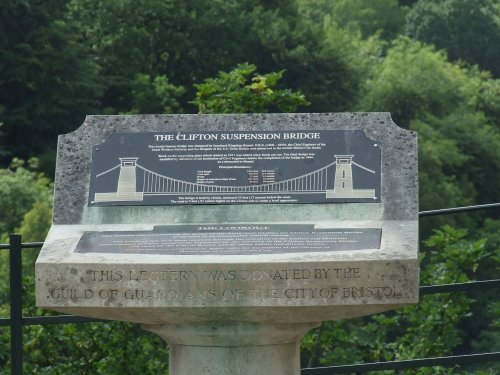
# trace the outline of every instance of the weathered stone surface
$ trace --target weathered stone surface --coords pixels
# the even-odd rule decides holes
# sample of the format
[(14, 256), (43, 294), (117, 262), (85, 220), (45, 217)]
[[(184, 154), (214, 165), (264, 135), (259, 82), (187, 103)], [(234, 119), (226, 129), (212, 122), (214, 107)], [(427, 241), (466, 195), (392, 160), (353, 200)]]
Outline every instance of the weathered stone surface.
[[(394, 126), (387, 113), (353, 114), (336, 114), (217, 115), (209, 116), (183, 115), (165, 116), (90, 116), (77, 131), (60, 137), (59, 142), (54, 215), (54, 223), (37, 263), (38, 286), (37, 293), (39, 305), (67, 312), (147, 323), (146, 315), (129, 313), (138, 308), (158, 311), (148, 314), (158, 323), (167, 323), (214, 319), (214, 314), (223, 311), (224, 319), (237, 320), (304, 321), (310, 318), (314, 321), (376, 312), (416, 301), (418, 297), (417, 224), (416, 135)], [(114, 132), (190, 130), (266, 130), (363, 129), (371, 139), (380, 143), (382, 152), (382, 203), (313, 204), (302, 205), (148, 206), (87, 207), (91, 147), (103, 142)], [(246, 255), (149, 255), (86, 253), (74, 253), (75, 246), (85, 231), (117, 231), (150, 230), (156, 225), (195, 223), (211, 224), (230, 223), (250, 224), (269, 223), (313, 224), (324, 228), (382, 228), (381, 249), (309, 253)], [(349, 306), (364, 306), (353, 310)]]
[[(397, 127), (387, 113), (340, 113), (331, 114), (201, 115), (89, 116), (79, 130), (59, 137), (53, 224), (36, 264), (38, 306), (79, 315), (142, 323), (174, 344), (173, 349), (177, 354), (174, 366), (182, 366), (185, 370), (174, 369), (176, 374), (193, 373), (193, 354), (222, 359), (235, 355), (239, 348), (214, 348), (229, 331), (245, 332), (247, 324), (254, 324), (257, 331), (269, 324), (294, 326), (295, 339), (283, 342), (279, 335), (270, 341), (276, 351), (270, 358), (291, 356), (298, 361), (297, 340), (307, 328), (323, 320), (357, 317), (392, 309), (418, 301), (418, 199), (416, 134)], [(111, 134), (124, 132), (241, 130), (324, 130), (328, 129), (351, 130), (360, 129), (381, 148), (381, 194), (380, 203), (209, 205), (88, 207), (92, 147), (103, 143)], [(210, 254), (192, 255), (74, 252), (84, 232), (151, 231), (157, 226), (188, 224), (220, 225), (295, 224), (313, 225), (317, 228), (381, 228), (380, 248), (331, 251), (230, 255)], [(218, 343), (207, 343), (201, 327), (196, 333), (194, 343), (189, 341), (189, 323), (223, 322), (228, 324), (213, 334)], [(248, 338), (246, 356), (257, 359), (263, 355), (257, 345), (265, 345), (253, 336)], [(268, 373), (294, 373), (287, 369)], [(223, 371), (217, 368), (198, 373)], [(257, 372), (233, 372), (252, 374)]]
[(169, 343), (169, 373), (179, 375), (204, 374), (232, 375), (236, 374), (247, 375), (260, 375), (264, 374), (281, 375), (300, 375), (300, 338), (309, 330), (316, 327), (320, 323), (296, 324), (241, 323), (236, 324), (216, 322), (218, 323), (204, 323), (177, 325), (151, 325), (142, 327), (159, 335)]
[[(81, 127), (74, 132), (59, 136), (54, 209), (54, 224), (109, 223), (164, 222), (207, 222), (216, 218), (220, 221), (254, 221), (256, 213), (273, 221), (288, 217), (309, 217), (313, 220), (343, 219), (372, 218), (387, 220), (416, 220), (418, 209), (418, 194), (416, 134), (397, 127), (392, 121), (388, 113), (337, 113), (333, 114), (266, 114), (230, 115), (149, 115), (125, 116), (89, 116)], [(239, 130), (271, 131), (276, 130), (319, 130), (324, 129), (341, 129), (346, 130), (363, 129), (368, 137), (382, 144), (382, 166), (383, 174), (382, 193), (383, 209), (376, 210), (371, 205), (364, 208), (362, 204), (351, 214), (351, 206), (329, 205), (312, 207), (306, 206), (301, 211), (287, 206), (277, 207), (272, 205), (260, 207), (250, 206), (233, 206), (229, 207), (209, 206), (202, 210), (194, 206), (173, 207), (167, 211), (153, 207), (118, 207), (89, 210), (86, 204), (90, 177), (90, 148), (105, 141), (111, 134), (120, 132)], [(220, 218), (221, 212), (226, 217)]]

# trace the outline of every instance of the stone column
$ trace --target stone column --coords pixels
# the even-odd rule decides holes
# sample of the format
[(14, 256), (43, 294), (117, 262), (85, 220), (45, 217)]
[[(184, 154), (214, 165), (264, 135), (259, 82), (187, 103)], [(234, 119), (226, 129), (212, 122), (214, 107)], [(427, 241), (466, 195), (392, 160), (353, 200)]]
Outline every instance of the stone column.
[(300, 375), (300, 340), (307, 331), (320, 325), (322, 323), (296, 323), (284, 324), (241, 322), (208, 322), (206, 323), (162, 325), (143, 325), (143, 328), (159, 335), (168, 343), (170, 348), (169, 361), (169, 375), (175, 375), (213, 375)]

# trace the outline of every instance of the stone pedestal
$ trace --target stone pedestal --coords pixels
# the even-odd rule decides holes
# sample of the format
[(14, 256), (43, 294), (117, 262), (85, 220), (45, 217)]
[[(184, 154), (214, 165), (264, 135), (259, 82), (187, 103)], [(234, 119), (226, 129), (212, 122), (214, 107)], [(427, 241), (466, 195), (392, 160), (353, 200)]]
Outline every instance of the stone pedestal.
[(346, 319), (383, 312), (419, 301), (417, 135), (395, 126), (388, 113), (341, 113), (335, 114), (171, 115), (119, 116), (89, 116), (79, 130), (59, 137), (55, 189), (53, 224), (36, 263), (36, 294), (37, 306), (69, 314), (138, 323), (170, 343), (170, 375), (294, 375), (299, 375), (299, 342), (304, 333), (325, 320)]
[(300, 375), (300, 340), (307, 331), (320, 325), (320, 323), (280, 324), (237, 322), (232, 323), (218, 322), (209, 323), (162, 325), (143, 325), (143, 328), (161, 336), (170, 345), (169, 368), (169, 375), (215, 374), (220, 375)]

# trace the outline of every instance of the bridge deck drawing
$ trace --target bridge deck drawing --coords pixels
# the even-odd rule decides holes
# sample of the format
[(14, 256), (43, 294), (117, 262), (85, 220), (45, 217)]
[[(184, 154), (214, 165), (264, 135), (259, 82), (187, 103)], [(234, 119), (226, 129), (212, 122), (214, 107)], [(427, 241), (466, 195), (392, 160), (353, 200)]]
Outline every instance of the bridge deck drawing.
[[(145, 196), (168, 195), (207, 195), (224, 193), (237, 195), (248, 194), (325, 194), (326, 199), (357, 199), (361, 198), (376, 199), (375, 189), (354, 189), (352, 169), (353, 165), (368, 173), (375, 174), (376, 172), (359, 164), (352, 160), (355, 155), (335, 155), (335, 161), (315, 171), (285, 180), (268, 183), (241, 186), (213, 185), (186, 181), (163, 175), (144, 167), (138, 163), (138, 157), (119, 157), (120, 163), (111, 168), (96, 175), (96, 179), (120, 168), (116, 191), (94, 193), (93, 202), (124, 202), (143, 201)], [(138, 181), (137, 168), (142, 171), (142, 181)]]

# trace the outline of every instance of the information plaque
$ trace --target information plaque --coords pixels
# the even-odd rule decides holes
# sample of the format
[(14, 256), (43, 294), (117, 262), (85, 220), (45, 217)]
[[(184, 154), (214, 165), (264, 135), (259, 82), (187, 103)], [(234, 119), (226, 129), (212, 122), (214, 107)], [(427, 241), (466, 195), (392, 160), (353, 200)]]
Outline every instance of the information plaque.
[(362, 130), (305, 130), (301, 131), (240, 131), (115, 133), (102, 144), (93, 147), (88, 206), (133, 205), (224, 204), (240, 204), (380, 202), (381, 151), (378, 143), (368, 138)]
[(76, 252), (147, 254), (191, 255), (245, 255), (308, 252), (338, 251), (376, 249), (380, 249), (381, 228), (350, 228), (318, 229), (311, 225), (297, 225), (276, 224), (272, 225), (184, 225), (158, 226), (152, 231), (129, 231), (85, 232), (77, 245)]

